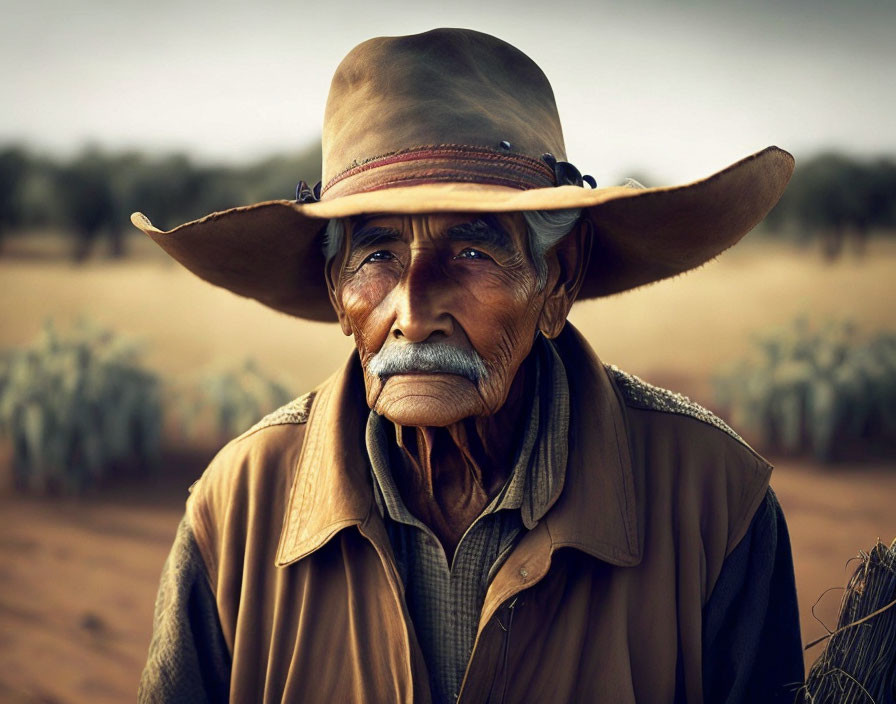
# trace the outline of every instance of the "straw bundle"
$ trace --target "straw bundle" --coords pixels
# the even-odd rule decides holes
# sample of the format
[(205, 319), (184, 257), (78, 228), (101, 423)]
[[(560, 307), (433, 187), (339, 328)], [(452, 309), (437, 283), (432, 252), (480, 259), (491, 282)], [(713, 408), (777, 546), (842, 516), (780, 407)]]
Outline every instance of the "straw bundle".
[(807, 649), (825, 638), (830, 638), (824, 651), (811, 667), (804, 689), (806, 702), (814, 704), (894, 704), (896, 700), (896, 539), (888, 548), (879, 541), (869, 553), (860, 553), (861, 563), (849, 581), (841, 605), (837, 628), (830, 634), (808, 645)]

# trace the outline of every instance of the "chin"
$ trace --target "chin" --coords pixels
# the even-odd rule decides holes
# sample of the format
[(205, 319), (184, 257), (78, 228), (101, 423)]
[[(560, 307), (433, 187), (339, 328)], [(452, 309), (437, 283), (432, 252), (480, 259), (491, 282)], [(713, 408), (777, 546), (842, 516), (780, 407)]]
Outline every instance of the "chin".
[(416, 374), (391, 377), (386, 381), (373, 407), (376, 412), (393, 422), (403, 426), (430, 427), (444, 427), (458, 422), (468, 417), (482, 415), (483, 403), (475, 384), (465, 378), (447, 374)]

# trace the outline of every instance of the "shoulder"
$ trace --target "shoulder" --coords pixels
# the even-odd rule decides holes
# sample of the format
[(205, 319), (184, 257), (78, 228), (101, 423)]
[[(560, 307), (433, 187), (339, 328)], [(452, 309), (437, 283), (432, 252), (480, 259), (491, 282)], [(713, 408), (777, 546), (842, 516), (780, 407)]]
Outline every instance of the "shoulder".
[(720, 418), (704, 407), (679, 393), (650, 384), (635, 376), (625, 372), (614, 365), (606, 365), (607, 372), (619, 392), (627, 407), (681, 416), (695, 420), (717, 429), (752, 452), (746, 442), (729, 426)]
[(666, 497), (681, 507), (711, 507), (713, 518), (721, 520), (727, 534), (726, 551), (730, 551), (742, 538), (767, 490), (772, 466), (723, 420), (709, 410), (680, 394), (648, 383), (609, 364), (606, 370), (618, 393), (625, 410), (627, 427), (633, 459), (640, 466), (648, 492), (652, 489), (655, 497)]
[(666, 433), (677, 436), (686, 447), (690, 447), (695, 451), (723, 451), (742, 458), (748, 465), (757, 465), (770, 471), (772, 466), (760, 455), (734, 430), (723, 420), (709, 410), (679, 393), (653, 385), (612, 365), (606, 365), (606, 370), (628, 412), (628, 416), (634, 425), (648, 425), (655, 435)]
[(307, 422), (316, 392), (312, 391), (302, 395), (267, 415), (238, 438), (237, 440), (250, 436), (263, 429), (283, 425), (303, 425)]
[(249, 429), (223, 447), (212, 460), (198, 481), (191, 487), (187, 507), (187, 517), (209, 571), (214, 573), (220, 546), (233, 532), (241, 534), (248, 530), (252, 521), (276, 522), (282, 513), (304, 442), (305, 430), (315, 393), (310, 391), (266, 416)]
[(191, 489), (193, 495), (215, 489), (234, 488), (242, 482), (250, 480), (261, 480), (274, 469), (300, 452), (303, 443), (305, 426), (315, 394), (310, 392), (300, 396), (287, 404), (267, 415), (239, 436), (229, 442), (217, 453), (200, 479)]

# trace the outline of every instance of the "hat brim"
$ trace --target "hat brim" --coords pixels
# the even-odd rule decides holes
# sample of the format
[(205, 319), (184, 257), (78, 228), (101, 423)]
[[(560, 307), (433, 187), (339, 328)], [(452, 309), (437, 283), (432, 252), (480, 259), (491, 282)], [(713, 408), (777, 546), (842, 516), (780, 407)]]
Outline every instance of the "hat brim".
[(794, 157), (777, 147), (769, 147), (707, 178), (683, 186), (641, 189), (626, 187), (588, 189), (570, 185), (522, 191), (503, 187), (460, 183), (423, 184), (355, 194), (326, 201), (304, 204), (285, 200), (264, 202), (216, 213), (165, 232), (158, 229), (141, 213), (133, 213), (131, 221), (181, 264), (201, 278), (290, 315), (317, 321), (336, 321), (326, 289), (321, 235), (328, 219), (375, 213), (414, 214), (436, 212), (503, 212), (581, 208), (595, 228), (591, 258), (579, 299), (606, 296), (676, 275), (701, 265), (737, 242), (764, 218), (780, 197), (793, 172)]

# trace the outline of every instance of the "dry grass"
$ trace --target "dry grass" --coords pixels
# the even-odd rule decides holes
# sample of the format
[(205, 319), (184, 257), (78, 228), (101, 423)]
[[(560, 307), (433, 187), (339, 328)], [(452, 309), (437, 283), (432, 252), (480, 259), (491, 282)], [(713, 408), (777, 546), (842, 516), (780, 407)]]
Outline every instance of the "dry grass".
[[(836, 627), (840, 601), (847, 581), (855, 568), (855, 563), (848, 564), (861, 550), (869, 551), (878, 538), (888, 543), (896, 537), (896, 468), (893, 464), (872, 466), (850, 465), (823, 468), (807, 463), (781, 460), (772, 475), (772, 484), (786, 516), (793, 550), (803, 643), (810, 643)], [(823, 642), (805, 653), (807, 666), (818, 656), (823, 647)]]

